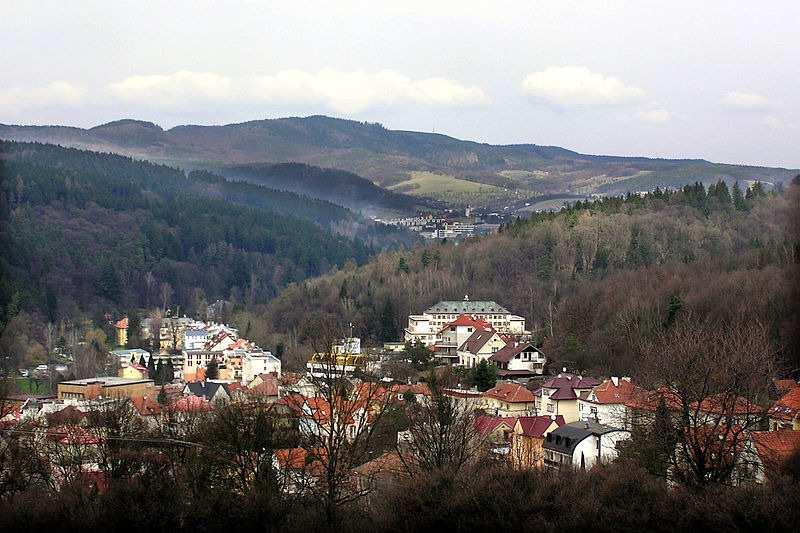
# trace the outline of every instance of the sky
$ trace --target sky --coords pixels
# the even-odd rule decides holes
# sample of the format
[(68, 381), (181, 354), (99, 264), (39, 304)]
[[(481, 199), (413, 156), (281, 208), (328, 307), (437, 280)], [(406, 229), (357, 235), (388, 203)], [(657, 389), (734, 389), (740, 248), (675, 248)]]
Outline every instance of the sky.
[(800, 168), (800, 37), (800, 1), (782, 1), (626, 2), (407, 0), (400, 2), (312, 1), (75, 1), (3, 0), (0, 19), (0, 124), (60, 124), (87, 127), (122, 118), (149, 120), (166, 128), (181, 124), (223, 124), (257, 119), (320, 114), (384, 124), (387, 128), (434, 132), (495, 144), (530, 143), (561, 146), (585, 153), (710, 159), (714, 161)]

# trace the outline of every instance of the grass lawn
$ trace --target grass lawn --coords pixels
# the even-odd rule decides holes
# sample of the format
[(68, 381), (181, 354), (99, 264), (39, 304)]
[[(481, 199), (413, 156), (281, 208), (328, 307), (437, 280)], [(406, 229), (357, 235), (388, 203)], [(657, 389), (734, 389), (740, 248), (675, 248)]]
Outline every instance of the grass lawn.
[(496, 186), (460, 179), (450, 175), (440, 174), (424, 171), (414, 171), (408, 179), (391, 186), (391, 190), (412, 195), (437, 199), (456, 204), (480, 203), (485, 201), (517, 197), (515, 192)]

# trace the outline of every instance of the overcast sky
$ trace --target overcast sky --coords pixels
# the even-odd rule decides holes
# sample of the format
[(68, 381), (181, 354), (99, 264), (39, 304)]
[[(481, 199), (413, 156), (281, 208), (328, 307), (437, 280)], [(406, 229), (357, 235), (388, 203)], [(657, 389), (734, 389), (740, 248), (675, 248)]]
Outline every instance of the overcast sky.
[(705, 158), (716, 161), (800, 167), (800, 1), (549, 2), (456, 1), (330, 2), (72, 1), (2, 0), (0, 19), (0, 123), (92, 125), (120, 118), (140, 118), (168, 127), (180, 124), (219, 124), (285, 116), (323, 114), (381, 123), (390, 128), (437, 132), (490, 143), (532, 143), (562, 146), (587, 153)]

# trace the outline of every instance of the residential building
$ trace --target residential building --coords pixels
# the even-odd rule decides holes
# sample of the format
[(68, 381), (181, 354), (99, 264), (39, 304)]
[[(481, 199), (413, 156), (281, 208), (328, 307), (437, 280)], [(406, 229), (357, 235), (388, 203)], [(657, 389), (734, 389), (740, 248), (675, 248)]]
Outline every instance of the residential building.
[(458, 361), (459, 365), (469, 368), (474, 368), (482, 361), (488, 361), (493, 355), (506, 346), (506, 343), (494, 329), (477, 329), (458, 347)]
[(592, 420), (599, 423), (616, 427), (625, 427), (626, 411), (625, 403), (629, 401), (638, 389), (628, 377), (611, 377), (589, 391), (581, 391), (577, 401), (579, 420)]
[(512, 466), (522, 469), (541, 468), (544, 464), (544, 453), (543, 446), (546, 434), (566, 424), (563, 416), (550, 416), (526, 416), (518, 418), (510, 434), (511, 444), (509, 455), (509, 459)]
[(459, 351), (461, 346), (473, 335), (482, 332), (493, 332), (494, 330), (489, 323), (481, 320), (477, 320), (469, 315), (461, 314), (454, 321), (447, 324), (437, 332), (435, 347), (435, 357), (441, 362), (451, 364), (460, 363)]
[(204, 399), (211, 403), (226, 402), (230, 402), (233, 396), (234, 388), (231, 384), (217, 381), (208, 380), (200, 382), (200, 381), (185, 384), (183, 393), (186, 395), (193, 395)]
[(800, 431), (783, 429), (775, 431), (764, 431), (752, 432), (750, 436), (753, 442), (755, 454), (754, 461), (756, 465), (754, 475), (755, 481), (762, 483), (769, 479), (779, 477), (785, 470), (786, 463), (796, 454), (800, 452)]
[(628, 438), (630, 434), (628, 431), (588, 421), (578, 421), (565, 424), (547, 433), (543, 444), (544, 460), (545, 467), (557, 469), (564, 468), (589, 469), (596, 464), (608, 463), (618, 456), (617, 443)]
[(508, 448), (511, 440), (511, 435), (518, 420), (518, 417), (489, 416), (483, 415), (477, 417), (474, 422), (475, 428), (478, 433), (487, 445), (495, 448)]
[(502, 379), (512, 379), (529, 378), (543, 373), (546, 362), (546, 358), (535, 345), (529, 342), (518, 342), (513, 340), (494, 352), (488, 360), (498, 366), (498, 376)]
[(483, 393), (481, 405), (487, 413), (497, 416), (526, 416), (535, 414), (537, 398), (528, 389), (521, 385), (516, 383), (499, 383), (493, 388)]
[(562, 415), (568, 423), (579, 420), (578, 404), (577, 400), (581, 392), (587, 392), (601, 383), (594, 378), (566, 373), (561, 373), (556, 376), (544, 382), (538, 390), (534, 392), (537, 398), (536, 410), (537, 414), (546, 415)]
[(327, 462), (327, 454), (325, 449), (306, 450), (302, 448), (287, 448), (275, 450), (273, 457), (273, 466), (280, 489), (287, 493), (295, 493), (300, 492), (316, 485), (324, 473), (324, 469)]
[(216, 361), (218, 365), (223, 364), (225, 358), (223, 352), (219, 351), (195, 350), (183, 351), (183, 364), (182, 368), (184, 379), (188, 381), (195, 381), (198, 369), (205, 369), (212, 360)]
[(70, 398), (85, 399), (106, 398), (151, 396), (154, 388), (154, 381), (150, 379), (127, 379), (115, 376), (103, 376), (62, 382), (57, 385), (57, 395), (58, 399)]
[(791, 389), (772, 405), (768, 411), (769, 423), (770, 429), (775, 430), (789, 429), (794, 430), (800, 430), (800, 387), (796, 387)]
[(245, 383), (250, 383), (258, 374), (274, 374), (279, 377), (281, 373), (281, 361), (268, 351), (253, 351), (251, 352), (245, 352), (241, 357), (242, 372), (241, 381)]
[(119, 371), (119, 377), (126, 379), (133, 380), (141, 380), (149, 378), (147, 368), (142, 366), (136, 363), (121, 367)]
[(205, 345), (209, 339), (209, 334), (207, 330), (203, 329), (188, 329), (184, 332), (183, 349), (188, 351), (195, 350), (203, 350)]

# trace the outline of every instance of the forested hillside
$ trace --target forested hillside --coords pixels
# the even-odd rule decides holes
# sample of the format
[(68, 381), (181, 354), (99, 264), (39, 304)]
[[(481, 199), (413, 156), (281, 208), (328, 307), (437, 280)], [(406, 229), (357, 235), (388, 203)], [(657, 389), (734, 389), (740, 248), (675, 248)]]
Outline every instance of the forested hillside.
[(709, 184), (723, 178), (731, 184), (736, 180), (761, 180), (775, 183), (787, 181), (798, 172), (785, 169), (713, 163), (708, 161), (588, 155), (558, 147), (532, 144), (490, 145), (430, 133), (387, 129), (381, 125), (320, 116), (260, 120), (217, 126), (182, 125), (166, 130), (152, 123), (133, 120), (120, 120), (88, 129), (58, 126), (30, 126), (0, 125), (0, 139), (47, 142), (76, 147), (115, 152), (192, 169), (255, 163), (298, 162), (352, 172), (386, 187), (429, 173), (458, 187), (461, 181), (472, 181), (498, 187), (507, 194), (518, 192), (524, 195), (559, 193), (621, 192), (652, 189), (657, 186), (681, 186), (697, 180)]
[(154, 306), (181, 305), (183, 309), (201, 308), (204, 302), (220, 298), (249, 303), (266, 302), (286, 284), (325, 273), (333, 266), (366, 261), (372, 249), (360, 241), (332, 234), (326, 227), (364, 224), (355, 214), (332, 204), (242, 183), (228, 183), (208, 173), (194, 173), (187, 177), (182, 171), (115, 155), (94, 153), (45, 145), (2, 142), (0, 146), (3, 167), (2, 196), (7, 208), (5, 269), (5, 292), (10, 300), (11, 315), (21, 310), (36, 311), (53, 323), (60, 318)]
[(230, 166), (218, 170), (227, 177), (254, 182), (274, 189), (290, 191), (323, 200), (371, 215), (389, 212), (414, 213), (421, 207), (433, 203), (401, 194), (395, 193), (377, 186), (370, 181), (350, 172), (316, 167), (299, 163), (282, 163), (280, 164), (257, 164)]
[(266, 342), (285, 341), (300, 362), (308, 352), (309, 327), (320, 314), (343, 323), (354, 322), (356, 333), (374, 343), (399, 339), (408, 313), (420, 312), (438, 300), (456, 298), (491, 299), (524, 316), (549, 357), (583, 369), (625, 373), (631, 370), (641, 345), (679, 315), (734, 325), (748, 321), (762, 321), (770, 328), (775, 350), (797, 368), (797, 345), (791, 337), (797, 324), (797, 217), (800, 192), (795, 184), (785, 194), (767, 194), (759, 184), (745, 191), (718, 183), (706, 190), (700, 183), (669, 194), (659, 191), (644, 197), (613, 198), (510, 224), (498, 235), (458, 244), (445, 242), (408, 252), (385, 253), (363, 267), (342, 269), (324, 277), (292, 285), (259, 313), (243, 313), (238, 319)]

